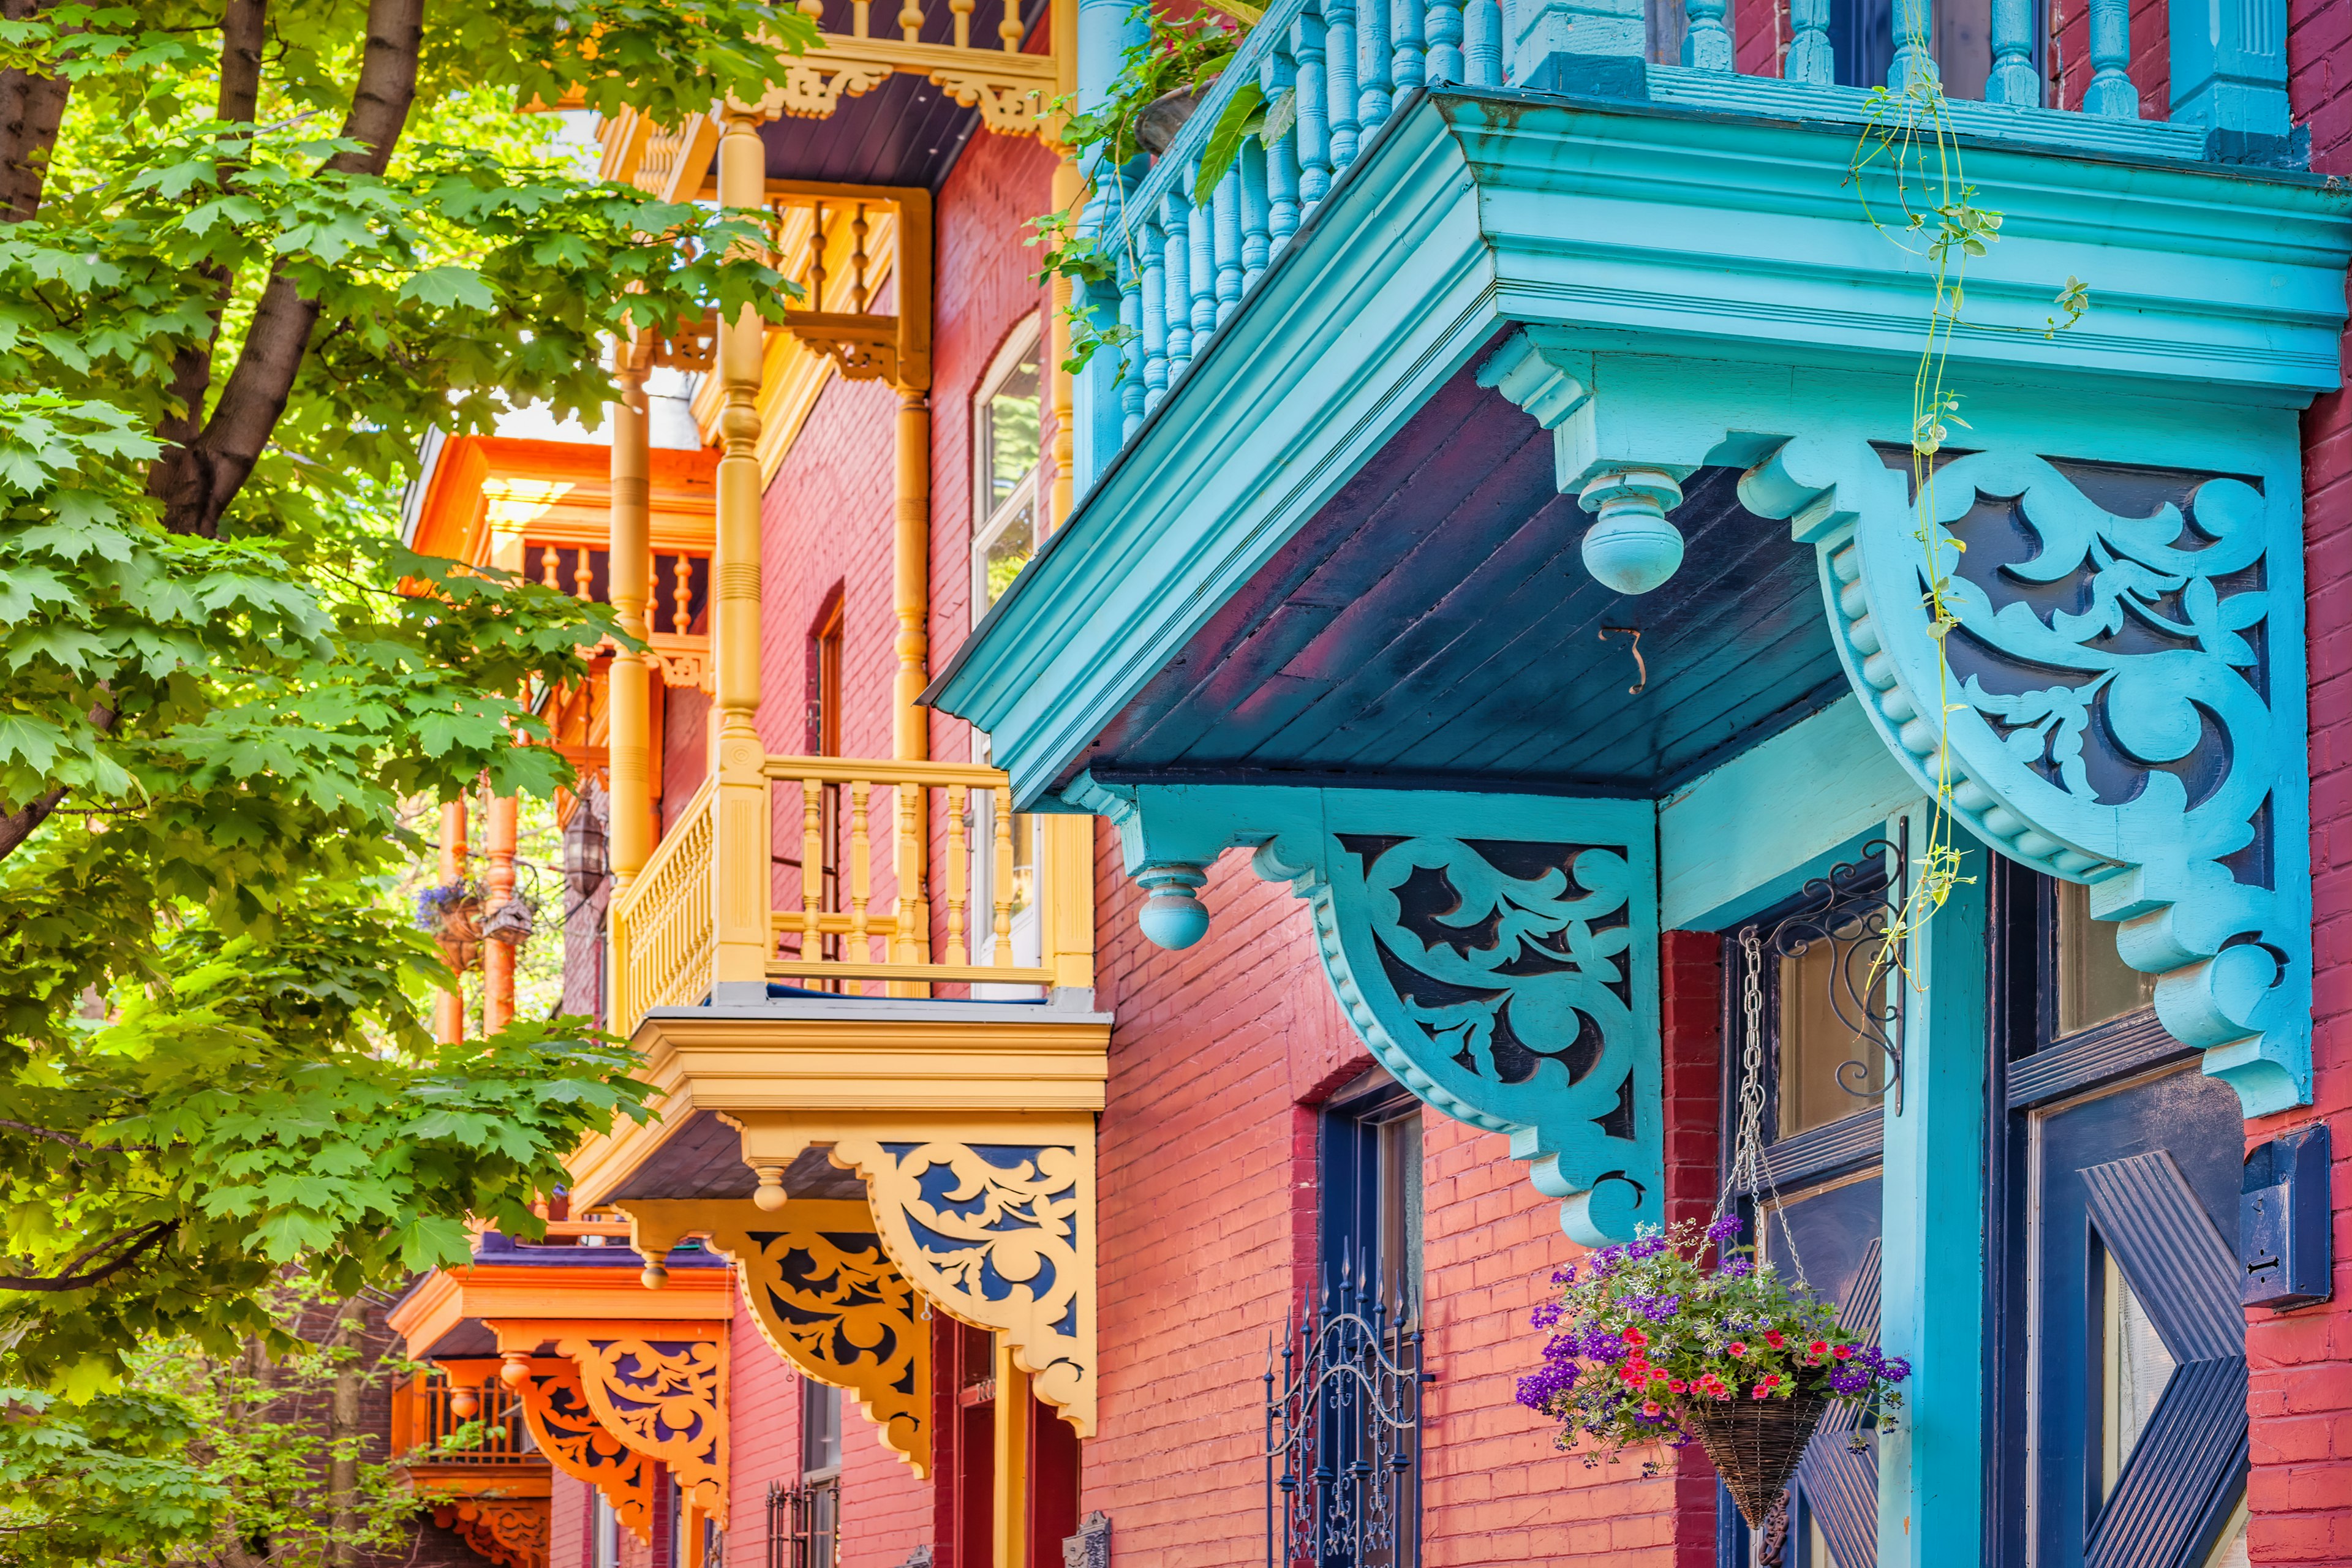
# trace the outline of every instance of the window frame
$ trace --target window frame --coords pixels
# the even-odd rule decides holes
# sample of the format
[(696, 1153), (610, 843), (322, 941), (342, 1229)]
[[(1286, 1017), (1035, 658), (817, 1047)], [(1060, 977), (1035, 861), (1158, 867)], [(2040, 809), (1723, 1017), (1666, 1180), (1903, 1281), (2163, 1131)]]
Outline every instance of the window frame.
[[(1042, 357), (1043, 334), (1040, 316), (1033, 311), (1013, 326), (984, 373), (971, 401), (972, 510), (969, 553), (970, 624), (976, 627), (991, 605), (987, 589), (988, 551), (1009, 528), (1025, 499), (1029, 509), (1032, 554), (1042, 544), (1046, 463), (1043, 438), (1046, 377)], [(1038, 369), (1041, 441), (1037, 460), (1001, 503), (993, 501), (994, 478), (986, 409), (1000, 389), (1024, 361), (1034, 361)]]

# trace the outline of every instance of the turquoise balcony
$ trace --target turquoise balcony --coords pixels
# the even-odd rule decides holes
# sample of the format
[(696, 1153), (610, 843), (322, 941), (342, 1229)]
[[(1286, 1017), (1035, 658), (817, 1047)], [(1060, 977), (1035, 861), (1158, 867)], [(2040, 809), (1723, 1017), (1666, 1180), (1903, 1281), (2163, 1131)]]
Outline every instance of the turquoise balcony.
[[(2284, 0), (2212, 7), (2172, 37), (2170, 120), (2139, 121), (2122, 0), (2091, 5), (2092, 113), (2043, 109), (2023, 5), (1995, 0), (1985, 102), (1832, 86), (1822, 6), (1798, 0), (1786, 80), (1736, 75), (1720, 0), (1691, 0), (1681, 66), (1646, 63), (1640, 7), (1609, 1), (1369, 7), (1297, 0), (1274, 7), (1150, 167), (1100, 171), (1089, 216), (1116, 269), (1089, 303), (1108, 338), (1077, 388), (1078, 506), (936, 682), (928, 700), (987, 731), (1022, 810), (1096, 812), (1117, 823), (1148, 936), (1181, 948), (1207, 931), (1207, 868), (1233, 847), (1305, 900), (1332, 990), (1370, 1052), (1437, 1110), (1507, 1138), (1578, 1241), (1622, 1240), (1666, 1215), (1660, 965), (1666, 932), (1730, 932), (1832, 868), (1872, 859), (1893, 887), (1902, 999), (1883, 1041), (1884, 1111), (1853, 1134), (1882, 1177), (1886, 1338), (1920, 1358), (1940, 1422), (1885, 1463), (1880, 1562), (1975, 1562), (1981, 1516), (1928, 1479), (1981, 1473), (1984, 1266), (1950, 1237), (1978, 1226), (1985, 1179), (1986, 889), (2001, 860), (2086, 900), (2130, 986), (2152, 976), (2154, 1026), (2101, 1072), (2200, 1065), (2253, 1118), (2309, 1103), (2311, 955), (2299, 413), (2337, 382), (2352, 208), (2298, 163), (2284, 89)], [(1208, 191), (1199, 171), (1223, 107), (1248, 84), (1282, 110)], [(1931, 68), (1898, 47), (1895, 80)]]

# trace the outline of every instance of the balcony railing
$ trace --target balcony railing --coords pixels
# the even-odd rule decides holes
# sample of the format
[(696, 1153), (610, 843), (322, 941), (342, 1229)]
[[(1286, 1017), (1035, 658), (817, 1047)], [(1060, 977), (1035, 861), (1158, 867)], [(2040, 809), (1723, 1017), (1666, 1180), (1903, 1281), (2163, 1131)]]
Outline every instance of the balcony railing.
[(612, 942), (624, 961), (616, 968), (614, 1002), (614, 1027), (625, 1035), (650, 1009), (697, 1005), (709, 994), (715, 934), (711, 918), (715, 784), (707, 778), (647, 860), (645, 869), (609, 906)]
[[(1406, 0), (1393, 7), (1341, 0), (1276, 0), (1216, 78), (1167, 149), (1139, 180), (1101, 191), (1087, 220), (1116, 267), (1118, 323), (1129, 332), (1115, 376), (1123, 441), (1129, 441), (1217, 334), (1406, 95), (1425, 85), (1507, 86), (1503, 17), (1497, 0)], [(2032, 66), (2034, 5), (1993, 5), (1987, 102), (1952, 101), (1948, 122), (1958, 132), (2018, 138), (2045, 147), (2185, 159), (2241, 153), (2264, 137), (2221, 122), (2272, 117), (2284, 143), (2284, 0), (2248, 0), (2221, 24), (2239, 42), (2244, 80), (2213, 71), (2205, 86), (2177, 92), (2173, 121), (2140, 121), (2138, 92), (2127, 77), (2130, 0), (2088, 0), (2092, 75), (2084, 112), (2042, 109), (2043, 84)], [(1827, 5), (1797, 6), (1785, 79), (1735, 73), (1727, 0), (1691, 0), (1683, 67), (1627, 65), (1646, 79), (1649, 98), (1703, 109), (1864, 124), (1888, 111), (1870, 90), (1832, 85)], [(1245, 142), (1209, 190), (1199, 180), (1213, 131), (1245, 85), (1261, 93), (1276, 135)], [(2205, 12), (2181, 9), (2174, 26), (2204, 29)], [(2217, 39), (2218, 58), (2231, 55), (2231, 39)]]
[(616, 956), (615, 1027), (627, 1033), (652, 1009), (698, 1005), (709, 995), (716, 952), (713, 887), (720, 856), (740, 852), (769, 855), (766, 976), (801, 988), (850, 995), (925, 996), (935, 984), (1045, 988), (1058, 984), (1051, 879), (1022, 861), (1005, 773), (982, 765), (772, 755), (764, 761), (774, 842), (729, 846), (717, 839), (716, 787), (706, 783), (658, 845), (637, 879), (614, 901), (610, 916)]
[[(469, 1467), (520, 1468), (545, 1463), (525, 1426), (520, 1397), (494, 1378), (480, 1386), (459, 1387), (436, 1370), (410, 1378), (393, 1388), (391, 1450), (395, 1458), (413, 1456), (434, 1464)], [(469, 1440), (460, 1447), (446, 1447), (452, 1438), (471, 1429)]]

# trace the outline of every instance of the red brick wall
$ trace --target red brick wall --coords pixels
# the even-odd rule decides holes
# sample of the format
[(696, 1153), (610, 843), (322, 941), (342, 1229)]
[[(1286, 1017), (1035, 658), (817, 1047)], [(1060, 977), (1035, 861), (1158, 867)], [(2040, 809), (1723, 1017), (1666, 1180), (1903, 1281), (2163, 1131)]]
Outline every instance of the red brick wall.
[(549, 1568), (591, 1568), (591, 1542), (589, 1524), (592, 1494), (589, 1485), (557, 1470), (551, 1478)]
[[(1143, 942), (1133, 922), (1139, 898), (1120, 872), (1112, 835), (1098, 837), (1099, 1000), (1115, 1010), (1109, 1100), (1100, 1133), (1102, 1427), (1087, 1449), (1083, 1508), (1110, 1514), (1122, 1568), (1195, 1568), (1262, 1560), (1262, 1372), (1302, 1273), (1313, 1271), (1315, 1118), (1300, 1110), (1370, 1063), (1339, 1011), (1310, 944), (1307, 910), (1283, 887), (1257, 882), (1241, 855), (1220, 861), (1202, 894), (1213, 916), (1210, 935), (1192, 951), (1167, 953)], [(1428, 1354), (1439, 1378), (1427, 1394), (1425, 1538), (1431, 1567), (1560, 1560), (1575, 1552), (1622, 1549), (1622, 1568), (1702, 1563), (1712, 1551), (1714, 1481), (1703, 1464), (1647, 1482), (1635, 1461), (1595, 1471), (1554, 1447), (1550, 1424), (1515, 1403), (1516, 1379), (1534, 1363), (1538, 1339), (1526, 1321), (1559, 1267), (1580, 1254), (1559, 1231), (1556, 1203), (1537, 1194), (1503, 1140), (1425, 1111), (1424, 1209)], [(1681, 938), (1669, 947), (1673, 1195), (1676, 1209), (1703, 1213), (1714, 1195), (1717, 1012), (1713, 938)]]
[[(2304, 417), (2315, 924), (2314, 1105), (2248, 1125), (2249, 1144), (2323, 1119), (2332, 1132), (2335, 1293), (2327, 1303), (2291, 1312), (2250, 1311), (2252, 1451), (2250, 1550), (2256, 1563), (2352, 1563), (2352, 609), (2346, 543), (2352, 536), (2352, 406), (2340, 392), (2319, 399)], [(2338, 0), (2290, 0), (2289, 53), (2291, 112), (2312, 129), (2314, 173), (2352, 175), (2352, 10)]]
[[(793, 1484), (799, 1474), (799, 1375), (766, 1342), (742, 1298), (739, 1281), (730, 1342), (730, 1512), (728, 1536), (730, 1568), (750, 1568), (768, 1562), (768, 1521), (764, 1498), (772, 1480)], [(853, 1405), (845, 1419), (856, 1419)]]
[(707, 725), (710, 699), (698, 689), (671, 687), (664, 693), (662, 786), (661, 812), (663, 831), (667, 832), (676, 822), (708, 772)]
[(896, 1568), (919, 1546), (931, 1540), (931, 1484), (918, 1478), (912, 1467), (881, 1442), (877, 1427), (864, 1418), (852, 1399), (845, 1399), (844, 1416), (843, 1512), (840, 1568)]

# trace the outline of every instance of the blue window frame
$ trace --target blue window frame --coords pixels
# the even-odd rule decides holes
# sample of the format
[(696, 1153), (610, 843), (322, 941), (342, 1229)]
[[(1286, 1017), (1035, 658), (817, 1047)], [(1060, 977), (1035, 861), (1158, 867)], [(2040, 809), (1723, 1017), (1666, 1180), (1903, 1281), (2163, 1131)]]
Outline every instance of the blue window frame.
[(1417, 1305), (1422, 1292), (1423, 1194), (1421, 1101), (1382, 1071), (1374, 1069), (1337, 1094), (1322, 1112), (1319, 1156), (1319, 1250), (1326, 1284), (1335, 1284), (1342, 1275), (1359, 1281), (1369, 1273), (1390, 1297)]

